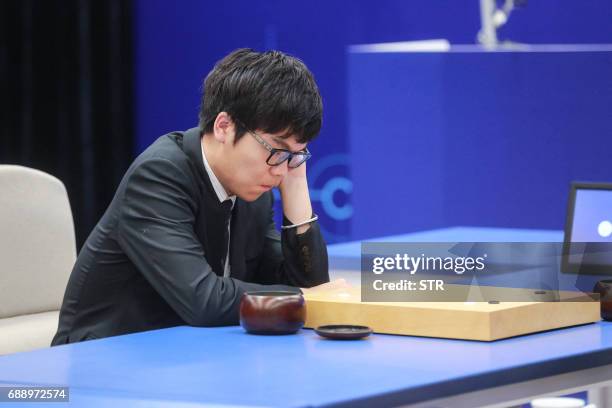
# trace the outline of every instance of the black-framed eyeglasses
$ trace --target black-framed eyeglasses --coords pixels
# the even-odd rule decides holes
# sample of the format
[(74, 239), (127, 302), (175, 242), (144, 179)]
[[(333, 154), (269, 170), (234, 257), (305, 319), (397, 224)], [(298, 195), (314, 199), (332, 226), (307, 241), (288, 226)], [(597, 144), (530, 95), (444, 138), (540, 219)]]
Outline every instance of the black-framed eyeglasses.
[(305, 151), (296, 152), (292, 152), (288, 150), (275, 148), (268, 143), (260, 136), (249, 130), (245, 130), (250, 134), (265, 148), (271, 153), (267, 158), (266, 163), (271, 166), (277, 166), (288, 160), (288, 168), (297, 168), (312, 156), (306, 147)]

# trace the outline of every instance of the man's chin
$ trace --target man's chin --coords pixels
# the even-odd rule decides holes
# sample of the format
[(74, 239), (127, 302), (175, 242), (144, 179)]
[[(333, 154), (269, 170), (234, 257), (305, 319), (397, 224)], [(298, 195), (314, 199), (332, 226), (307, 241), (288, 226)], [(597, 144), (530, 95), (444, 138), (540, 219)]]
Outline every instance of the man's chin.
[(244, 201), (248, 202), (252, 202), (257, 200), (266, 191), (259, 191), (255, 192), (249, 192), (242, 194), (237, 194), (238, 197)]

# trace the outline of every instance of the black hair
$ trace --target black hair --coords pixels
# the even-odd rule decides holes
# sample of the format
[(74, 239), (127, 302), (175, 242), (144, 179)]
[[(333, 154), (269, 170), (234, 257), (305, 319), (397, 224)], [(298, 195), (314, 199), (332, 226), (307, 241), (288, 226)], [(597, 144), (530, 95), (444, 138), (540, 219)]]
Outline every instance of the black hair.
[(307, 143), (319, 133), (322, 122), (322, 100), (313, 76), (301, 60), (278, 51), (257, 52), (251, 49), (237, 49), (218, 62), (204, 80), (203, 92), (199, 117), (199, 126), (202, 133), (212, 133), (217, 114), (224, 111), (230, 115), (236, 127), (235, 141), (239, 140), (247, 130), (259, 130), (272, 134), (284, 132), (283, 137), (294, 135), (299, 143)]

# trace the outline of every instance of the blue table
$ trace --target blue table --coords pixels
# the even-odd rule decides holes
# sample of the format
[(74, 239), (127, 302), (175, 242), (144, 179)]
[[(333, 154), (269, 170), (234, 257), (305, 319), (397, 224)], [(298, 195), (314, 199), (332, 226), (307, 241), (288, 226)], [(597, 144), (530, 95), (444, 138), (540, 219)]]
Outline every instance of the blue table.
[[(240, 327), (208, 328), (181, 327), (98, 340), (0, 357), (0, 385), (9, 384), (70, 386), (71, 406), (108, 407), (211, 406), (383, 406), (405, 404), (416, 407), (471, 407), (507, 401), (518, 404), (543, 394), (577, 391), (612, 383), (612, 323), (602, 322), (593, 324), (497, 341), (491, 343), (375, 334), (365, 341), (340, 342), (321, 339), (312, 330), (302, 330), (298, 335), (273, 337), (248, 335)], [(499, 241), (553, 242), (563, 239), (560, 231), (539, 231), (473, 228), (452, 228), (378, 239), (382, 241), (433, 242)], [(360, 258), (360, 243), (329, 246), (331, 265)], [(40, 403), (16, 405), (40, 407)], [(599, 408), (607, 407), (601, 398)]]
[(146, 406), (166, 403), (171, 406), (189, 402), (239, 406), (362, 406), (409, 404), (553, 376), (601, 367), (609, 370), (612, 363), (612, 323), (602, 323), (519, 337), (491, 343), (384, 335), (375, 335), (364, 341), (346, 342), (324, 340), (310, 330), (303, 330), (297, 335), (275, 337), (248, 335), (240, 327), (208, 328), (181, 327), (98, 340), (0, 357), (0, 383), (70, 386), (74, 405), (95, 406), (138, 405)]

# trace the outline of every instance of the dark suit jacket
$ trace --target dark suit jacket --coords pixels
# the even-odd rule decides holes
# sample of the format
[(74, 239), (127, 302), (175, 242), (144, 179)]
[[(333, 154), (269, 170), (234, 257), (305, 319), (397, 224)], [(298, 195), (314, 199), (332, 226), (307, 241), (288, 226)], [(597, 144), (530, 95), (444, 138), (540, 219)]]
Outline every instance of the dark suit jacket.
[(224, 237), (225, 221), (219, 201), (204, 167), (198, 128), (162, 136), (135, 160), (124, 177), (110, 205), (82, 248), (70, 277), (61, 309), (58, 331), (51, 345), (187, 324), (195, 326), (231, 325), (238, 323), (238, 308), (243, 292), (255, 290), (285, 290), (299, 292), (298, 287), (308, 287), (329, 281), (326, 247), (316, 222), (306, 233), (297, 235), (294, 229), (284, 230), (281, 237), (275, 228), (272, 216), (273, 195), (268, 192), (252, 203), (237, 199), (232, 214), (230, 253), (231, 277), (223, 277)]

